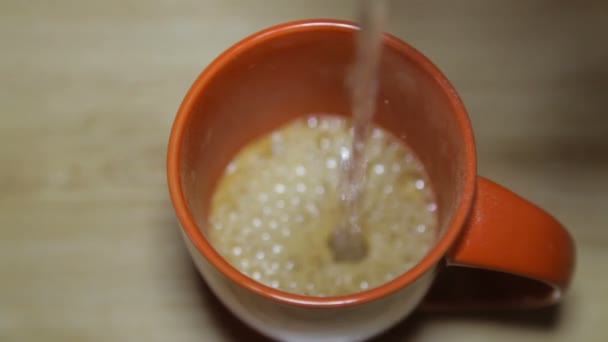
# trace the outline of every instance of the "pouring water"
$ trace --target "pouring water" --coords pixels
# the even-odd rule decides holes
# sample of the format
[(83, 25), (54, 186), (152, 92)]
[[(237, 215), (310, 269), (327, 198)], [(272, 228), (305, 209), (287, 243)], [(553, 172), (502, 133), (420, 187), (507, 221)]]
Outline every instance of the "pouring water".
[(367, 164), (365, 152), (374, 114), (377, 95), (378, 71), (382, 45), (382, 35), (386, 13), (385, 0), (361, 0), (359, 4), (360, 16), (360, 29), (357, 41), (356, 59), (350, 74), (349, 83), (353, 121), (353, 136), (351, 150), (347, 153), (343, 153), (341, 159), (340, 199), (344, 208), (344, 221), (332, 231), (329, 243), (336, 261), (353, 262), (361, 260), (366, 256), (368, 248), (360, 218), (362, 211), (361, 207)]

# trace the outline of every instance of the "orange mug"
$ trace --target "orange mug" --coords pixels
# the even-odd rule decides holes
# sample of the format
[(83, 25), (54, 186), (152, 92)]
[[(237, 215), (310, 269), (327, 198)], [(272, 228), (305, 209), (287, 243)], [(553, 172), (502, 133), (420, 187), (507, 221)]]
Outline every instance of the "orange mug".
[(188, 249), (201, 274), (217, 297), (240, 319), (269, 337), (287, 341), (349, 341), (366, 339), (392, 326), (421, 304), (427, 308), (527, 308), (557, 303), (567, 289), (573, 272), (575, 255), (573, 239), (558, 221), (538, 207), (506, 189), (477, 175), (474, 137), (465, 107), (450, 82), (423, 54), (391, 35), (385, 35), (380, 71), (376, 123), (404, 140), (417, 154), (426, 168), (438, 202), (439, 235), (435, 246), (414, 268), (382, 286), (354, 294), (336, 297), (310, 297), (288, 293), (261, 284), (241, 273), (218, 254), (205, 236), (210, 199), (216, 183), (229, 162), (244, 145), (294, 119), (314, 113), (350, 113), (349, 95), (343, 81), (353, 60), (357, 27), (352, 23), (330, 20), (313, 20), (288, 23), (267, 29), (242, 40), (218, 57), (197, 79), (186, 96), (176, 117), (170, 138), (167, 163), (169, 189)]

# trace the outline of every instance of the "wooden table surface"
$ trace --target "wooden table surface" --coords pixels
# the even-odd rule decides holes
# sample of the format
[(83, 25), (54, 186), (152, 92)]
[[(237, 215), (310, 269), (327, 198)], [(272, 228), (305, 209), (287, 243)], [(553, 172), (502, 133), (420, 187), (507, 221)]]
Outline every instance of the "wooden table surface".
[[(246, 1), (228, 0), (176, 0), (36, 1), (2, 0), (0, 4), (0, 341), (248, 341), (257, 336), (232, 316), (211, 295), (190, 262), (179, 235), (167, 191), (164, 166), (168, 134), (178, 105), (197, 74), (219, 53), (244, 36), (271, 25), (290, 20), (315, 17), (353, 18), (353, 0)], [(464, 1), (393, 1), (390, 31), (418, 47), (444, 70), (461, 93), (472, 117), (478, 143), (480, 173), (506, 185), (547, 209), (569, 227), (578, 245), (577, 271), (572, 288), (562, 306), (536, 312), (434, 315), (418, 313), (378, 339), (382, 341), (608, 341), (608, 90), (608, 2), (604, 0)]]

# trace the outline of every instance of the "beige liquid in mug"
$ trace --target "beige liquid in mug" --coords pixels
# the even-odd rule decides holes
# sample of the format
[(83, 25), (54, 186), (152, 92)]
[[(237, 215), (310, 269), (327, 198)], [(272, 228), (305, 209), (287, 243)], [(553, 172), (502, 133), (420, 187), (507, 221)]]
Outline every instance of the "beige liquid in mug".
[(334, 116), (312, 116), (294, 121), (244, 147), (227, 167), (212, 198), (208, 236), (212, 244), (229, 263), (246, 275), (266, 285), (292, 293), (311, 296), (333, 296), (351, 294), (379, 286), (406, 272), (422, 259), (434, 243), (437, 235), (436, 203), (422, 165), (402, 142), (390, 133), (377, 127), (373, 129), (366, 148), (368, 164), (360, 220), (369, 248), (364, 259), (358, 262), (336, 262), (328, 242), (331, 232), (343, 219), (345, 213), (339, 197), (340, 161), (348, 157), (352, 139), (352, 128), (349, 120)]

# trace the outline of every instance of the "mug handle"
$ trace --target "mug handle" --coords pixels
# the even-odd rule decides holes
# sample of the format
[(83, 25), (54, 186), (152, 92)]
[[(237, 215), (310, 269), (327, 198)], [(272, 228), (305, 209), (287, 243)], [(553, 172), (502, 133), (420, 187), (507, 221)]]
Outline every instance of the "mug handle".
[(562, 224), (549, 214), (535, 205), (503, 187), (483, 177), (478, 177), (474, 202), (467, 222), (457, 242), (446, 256), (444, 264), (439, 267), (438, 275), (424, 303), (423, 308), (430, 309), (481, 309), (530, 308), (546, 306), (558, 302), (569, 285), (574, 270), (575, 258), (575, 249), (573, 240)]

